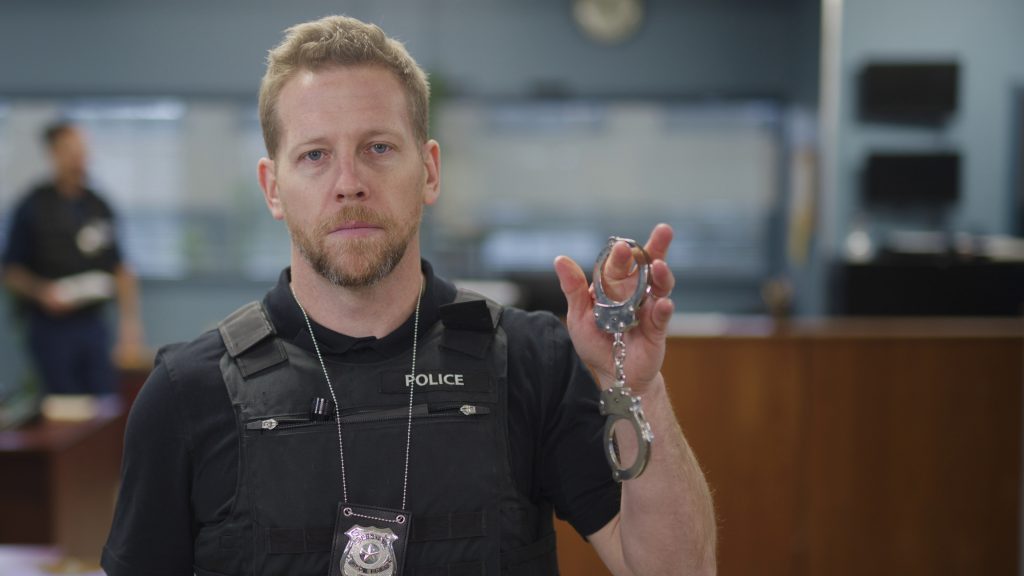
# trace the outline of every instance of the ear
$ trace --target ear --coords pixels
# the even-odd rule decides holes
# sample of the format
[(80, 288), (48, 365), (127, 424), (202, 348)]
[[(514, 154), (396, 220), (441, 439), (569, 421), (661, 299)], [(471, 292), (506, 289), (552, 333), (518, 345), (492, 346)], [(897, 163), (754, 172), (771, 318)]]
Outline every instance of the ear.
[(440, 193), (440, 151), (439, 144), (432, 139), (423, 144), (422, 154), (425, 170), (424, 195), (424, 204), (431, 205), (437, 201)]
[(281, 220), (284, 218), (284, 211), (276, 181), (275, 165), (273, 160), (263, 156), (258, 162), (257, 168), (259, 184), (263, 191), (266, 203), (270, 212), (274, 219)]

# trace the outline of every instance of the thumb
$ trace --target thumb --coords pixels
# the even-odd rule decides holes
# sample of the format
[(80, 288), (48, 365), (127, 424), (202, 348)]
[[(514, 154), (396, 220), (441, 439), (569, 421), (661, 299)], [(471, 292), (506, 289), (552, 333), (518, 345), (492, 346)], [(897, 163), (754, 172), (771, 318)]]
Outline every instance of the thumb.
[(585, 274), (578, 264), (567, 256), (558, 256), (554, 262), (555, 271), (558, 277), (561, 289), (567, 300), (569, 317), (579, 317), (587, 313), (590, 303), (589, 286)]

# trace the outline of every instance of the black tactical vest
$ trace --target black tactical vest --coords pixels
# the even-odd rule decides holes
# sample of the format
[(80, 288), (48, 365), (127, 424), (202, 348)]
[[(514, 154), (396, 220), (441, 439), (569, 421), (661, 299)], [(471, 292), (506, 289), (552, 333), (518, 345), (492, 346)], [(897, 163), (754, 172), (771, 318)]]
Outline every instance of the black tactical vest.
[[(508, 451), (507, 396), (507, 339), (500, 322), (501, 306), (460, 291), (455, 303), (440, 307), (442, 320), (420, 338), (415, 379), (410, 376), (411, 351), (382, 363), (346, 364), (325, 359), (339, 403), (349, 503), (398, 509), (401, 505), (409, 400), (408, 381), (415, 385), (407, 502), (413, 518), (403, 574), (411, 576), (550, 575), (558, 574), (551, 507), (534, 505), (514, 487)], [(240, 439), (240, 470), (233, 507), (224, 523), (200, 528), (195, 544), (196, 575), (327, 575), (336, 509), (342, 495), (336, 420), (319, 421), (309, 416), (312, 398), (331, 398), (316, 356), (278, 337), (262, 305), (254, 301), (223, 320), (219, 328), (227, 350), (219, 363), (236, 415)]]

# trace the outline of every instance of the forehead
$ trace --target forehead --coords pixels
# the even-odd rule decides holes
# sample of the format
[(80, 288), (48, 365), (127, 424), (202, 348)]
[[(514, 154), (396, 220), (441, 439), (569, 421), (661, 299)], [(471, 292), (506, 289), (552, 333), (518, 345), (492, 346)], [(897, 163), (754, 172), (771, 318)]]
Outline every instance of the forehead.
[(85, 146), (85, 141), (82, 132), (76, 128), (70, 128), (58, 134), (52, 142), (48, 146), (51, 154), (77, 153), (84, 150)]
[(53, 141), (53, 145), (58, 146), (67, 143), (76, 143), (82, 141), (83, 136), (79, 128), (75, 127), (66, 127), (56, 134)]
[(284, 146), (312, 135), (345, 134), (372, 131), (396, 132), (413, 137), (408, 102), (403, 86), (395, 74), (383, 68), (374, 66), (334, 66), (319, 70), (301, 70), (286, 82), (278, 96), (277, 111)]

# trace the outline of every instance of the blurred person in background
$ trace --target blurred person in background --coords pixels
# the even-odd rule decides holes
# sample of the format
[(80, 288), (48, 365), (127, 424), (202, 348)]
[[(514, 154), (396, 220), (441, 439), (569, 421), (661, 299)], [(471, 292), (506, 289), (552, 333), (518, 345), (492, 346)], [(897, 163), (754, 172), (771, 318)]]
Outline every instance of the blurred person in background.
[[(273, 218), (284, 221), (292, 237), (290, 265), (262, 301), (250, 303), (192, 342), (165, 347), (132, 409), (127, 427), (121, 492), (102, 562), (109, 575), (371, 575), (415, 574), (540, 576), (557, 574), (553, 510), (587, 539), (616, 576), (715, 573), (715, 522), (708, 486), (675, 418), (661, 373), (674, 279), (664, 259), (673, 234), (668, 225), (656, 226), (646, 247), (652, 257), (653, 294), (627, 337), (629, 386), (639, 394), (656, 439), (645, 474), (620, 485), (605, 461), (598, 396), (615, 381), (611, 337), (595, 325), (589, 283), (577, 263), (561, 256), (554, 265), (568, 303), (567, 327), (550, 313), (527, 313), (455, 288), (421, 258), (419, 232), (424, 207), (437, 201), (440, 190), (440, 148), (427, 134), (429, 90), (426, 76), (402, 46), (377, 27), (344, 16), (296, 25), (270, 54), (260, 91), (260, 116), (268, 155), (258, 162), (258, 178)], [(620, 242), (609, 261), (620, 281), (629, 274), (630, 250)]]
[[(113, 212), (105, 201), (87, 186), (87, 145), (81, 130), (69, 122), (60, 121), (47, 127), (43, 135), (52, 168), (52, 178), (32, 188), (15, 208), (2, 260), (2, 281), (15, 296), (26, 325), (28, 348), (45, 394), (107, 394), (116, 392), (117, 379), (113, 356), (119, 361), (130, 362), (138, 359), (142, 345), (142, 332), (139, 314), (137, 281), (125, 263), (116, 240)], [(115, 346), (104, 313), (104, 304), (114, 298), (118, 301), (119, 327)]]

